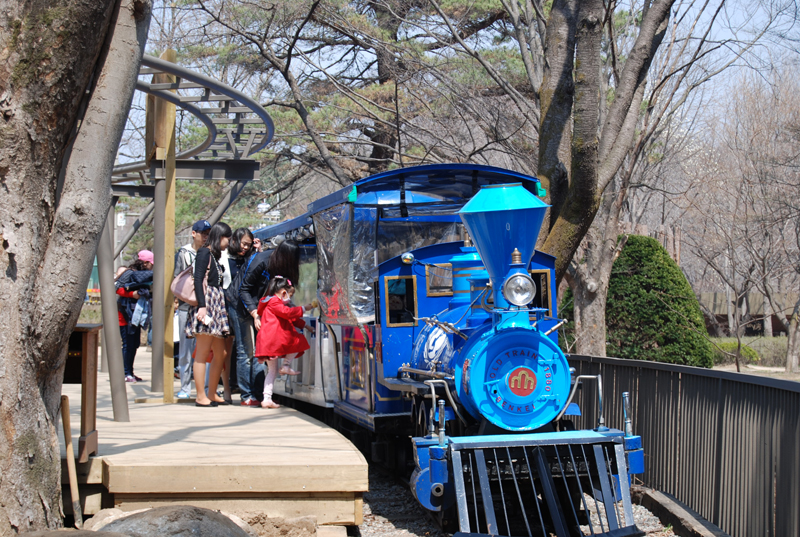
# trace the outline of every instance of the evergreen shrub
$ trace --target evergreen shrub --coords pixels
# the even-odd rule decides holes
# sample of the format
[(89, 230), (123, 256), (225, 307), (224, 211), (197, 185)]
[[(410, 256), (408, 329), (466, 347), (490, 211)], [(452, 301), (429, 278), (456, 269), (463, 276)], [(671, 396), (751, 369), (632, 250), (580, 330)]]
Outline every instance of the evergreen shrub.
[[(734, 341), (718, 342), (713, 348), (714, 352), (714, 364), (726, 364), (735, 363), (735, 357), (730, 355), (735, 355), (738, 347), (738, 343)], [(761, 360), (758, 352), (749, 346), (743, 344), (741, 348), (740, 363), (757, 363)]]
[(715, 361), (712, 347), (706, 336), (706, 329), (696, 296), (681, 270), (658, 241), (649, 237), (631, 235), (619, 257), (613, 265), (608, 294), (606, 314), (607, 326), (607, 355), (615, 357), (654, 361), (703, 367), (711, 367)]

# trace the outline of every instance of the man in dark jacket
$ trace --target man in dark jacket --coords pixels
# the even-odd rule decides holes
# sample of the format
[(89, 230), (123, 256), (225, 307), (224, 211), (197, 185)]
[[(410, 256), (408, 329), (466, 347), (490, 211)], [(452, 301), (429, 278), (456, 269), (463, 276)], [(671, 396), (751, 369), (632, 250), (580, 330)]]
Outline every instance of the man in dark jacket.
[[(251, 261), (243, 278), (239, 294), (238, 311), (243, 324), (247, 324), (249, 329), (243, 330), (244, 345), (236, 348), (243, 349), (253, 349), (252, 328), (258, 331), (260, 327), (260, 320), (257, 313), (258, 302), (265, 292), (269, 281), (269, 276), (267, 268), (272, 251), (268, 250), (257, 254)], [(258, 363), (251, 354), (237, 352), (236, 360), (237, 374), (242, 406), (261, 407), (258, 398), (261, 394), (255, 392), (256, 377), (264, 372), (264, 365)]]

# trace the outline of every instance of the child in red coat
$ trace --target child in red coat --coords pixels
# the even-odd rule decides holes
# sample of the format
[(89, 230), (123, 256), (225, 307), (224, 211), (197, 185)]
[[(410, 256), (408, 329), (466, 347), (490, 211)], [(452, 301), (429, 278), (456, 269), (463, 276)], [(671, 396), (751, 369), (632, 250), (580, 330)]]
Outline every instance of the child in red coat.
[[(279, 405), (272, 401), (273, 384), (278, 373), (292, 375), (300, 374), (289, 367), (292, 360), (300, 356), (310, 347), (305, 336), (296, 330), (305, 328), (305, 323), (302, 317), (304, 312), (312, 309), (312, 303), (303, 307), (292, 306), (290, 301), (295, 289), (291, 281), (278, 275), (270, 280), (264, 297), (259, 301), (257, 312), (261, 319), (261, 326), (256, 339), (255, 356), (260, 363), (268, 362), (268, 370), (264, 385), (264, 396), (261, 406), (265, 408), (279, 408)], [(279, 358), (283, 360), (282, 368), (278, 369)]]

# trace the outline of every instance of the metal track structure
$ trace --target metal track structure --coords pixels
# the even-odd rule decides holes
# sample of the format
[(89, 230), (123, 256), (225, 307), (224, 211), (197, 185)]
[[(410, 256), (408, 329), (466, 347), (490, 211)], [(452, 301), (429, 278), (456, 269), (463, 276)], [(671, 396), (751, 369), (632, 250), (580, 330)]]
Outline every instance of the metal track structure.
[[(254, 100), (233, 87), (191, 70), (152, 56), (144, 55), (136, 89), (174, 104), (195, 116), (207, 129), (207, 136), (201, 143), (176, 155), (178, 161), (193, 159), (203, 163), (202, 168), (214, 168), (213, 176), (188, 173), (192, 167), (187, 165), (185, 177), (177, 176), (186, 179), (226, 178), (219, 175), (219, 171), (224, 171), (227, 161), (247, 159), (261, 150), (271, 141), (274, 135), (274, 125), (267, 111)], [(148, 175), (152, 170), (146, 159), (117, 166), (113, 170), (112, 183), (116, 185), (138, 180), (148, 184)], [(144, 81), (140, 77), (164, 74), (176, 76), (175, 83), (157, 83)]]
[[(274, 124), (266, 110), (256, 101), (235, 88), (189, 69), (153, 56), (144, 55), (135, 89), (175, 105), (192, 114), (206, 129), (206, 137), (202, 142), (176, 155), (175, 178), (191, 180), (226, 180), (232, 182), (209, 219), (212, 224), (219, 220), (248, 182), (258, 178), (259, 162), (252, 158), (270, 143), (274, 135)], [(98, 270), (113, 273), (113, 262), (150, 213), (154, 212), (156, 234), (164, 228), (165, 213), (159, 207), (155, 184), (156, 180), (164, 178), (164, 161), (152, 160), (146, 155), (142, 160), (114, 167), (111, 178), (113, 197), (110, 215), (120, 196), (157, 198), (144, 209), (143, 214), (115, 248), (110, 239), (100, 243), (98, 250)], [(122, 371), (122, 359), (119, 346), (109, 345), (108, 368), (112, 378), (112, 398), (115, 420), (127, 421), (127, 400)], [(104, 311), (116, 311), (115, 289), (101, 286), (101, 298)], [(154, 336), (153, 349), (158, 347), (157, 339), (163, 339), (165, 320), (154, 314), (153, 332)], [(175, 82), (157, 83), (158, 75), (172, 75)], [(154, 375), (153, 390), (163, 389), (162, 382)], [(153, 352), (153, 372), (160, 371), (159, 361)], [(109, 330), (118, 330), (114, 323), (107, 323)], [(154, 304), (164, 297), (154, 296)], [(163, 273), (163, 267), (156, 267), (156, 272)], [(154, 294), (158, 295), (158, 286), (154, 285)]]

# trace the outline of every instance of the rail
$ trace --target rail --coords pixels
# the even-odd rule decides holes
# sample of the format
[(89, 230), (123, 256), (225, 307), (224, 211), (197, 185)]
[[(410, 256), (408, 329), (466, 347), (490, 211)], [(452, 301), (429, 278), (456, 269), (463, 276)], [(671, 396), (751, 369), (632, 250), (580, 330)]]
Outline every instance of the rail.
[[(620, 428), (624, 426), (622, 392), (631, 392), (630, 407), (634, 433), (642, 436), (646, 457), (646, 471), (640, 478), (645, 485), (673, 495), (729, 534), (739, 537), (779, 537), (800, 534), (800, 383), (783, 380), (683, 366), (640, 361), (572, 355), (568, 359), (579, 375), (602, 375), (606, 395), (604, 412), (609, 426)], [(595, 427), (597, 401), (594, 387), (588, 384), (577, 396), (584, 414), (578, 421), (580, 427)]]

